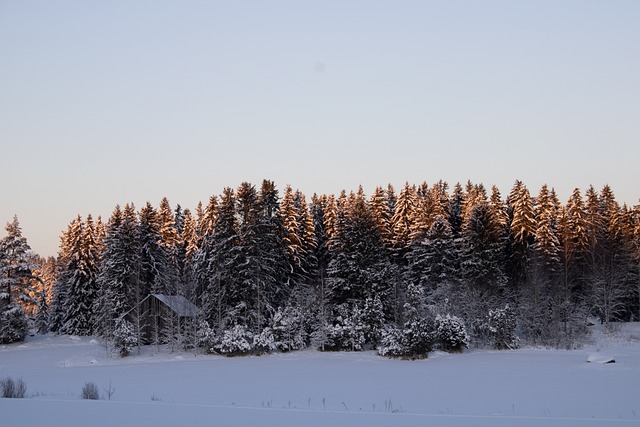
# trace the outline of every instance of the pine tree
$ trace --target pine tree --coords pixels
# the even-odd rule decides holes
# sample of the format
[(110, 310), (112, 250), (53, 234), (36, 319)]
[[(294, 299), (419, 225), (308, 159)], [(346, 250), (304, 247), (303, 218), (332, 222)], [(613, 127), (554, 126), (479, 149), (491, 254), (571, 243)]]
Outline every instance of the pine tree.
[(33, 257), (30, 253), (30, 248), (22, 233), (17, 216), (14, 216), (13, 221), (6, 224), (5, 228), (7, 235), (0, 240), (0, 343), (9, 343), (23, 340), (27, 333), (27, 323), (21, 303), (30, 301), (29, 295), (31, 280), (33, 276), (32, 270), (37, 267), (33, 261)]
[(382, 187), (376, 187), (376, 188), (370, 199), (369, 203), (376, 227), (381, 238), (386, 247), (391, 247), (392, 243), (391, 217), (392, 213), (389, 202), (388, 195)]
[(399, 195), (395, 204), (395, 209), (391, 221), (393, 235), (394, 247), (398, 254), (398, 259), (402, 259), (408, 247), (413, 229), (415, 229), (417, 218), (418, 201), (415, 186), (410, 186), (407, 182)]
[(477, 335), (480, 331), (484, 317), (488, 310), (499, 305), (501, 300), (505, 297), (506, 277), (504, 270), (503, 245), (500, 238), (498, 224), (492, 214), (487, 203), (478, 203), (471, 212), (468, 220), (464, 225), (462, 245), (463, 243), (461, 269), (462, 281), (467, 296), (464, 301), (465, 306), (461, 308), (460, 312), (465, 319), (465, 323), (471, 326)]
[(460, 254), (459, 241), (453, 237), (453, 233), (448, 222), (443, 216), (438, 216), (424, 238), (414, 241), (408, 254), (407, 281), (412, 282), (422, 287), (431, 301), (440, 306), (445, 306), (454, 301), (460, 301), (464, 296), (460, 295), (459, 288), (460, 277), (458, 273), (460, 269)]
[[(171, 215), (167, 218), (161, 218), (151, 204), (147, 202), (146, 206), (139, 212), (137, 226), (135, 230), (136, 246), (139, 251), (137, 271), (137, 284), (140, 294), (140, 301), (150, 294), (174, 294), (173, 289), (168, 289), (170, 285), (169, 268), (169, 253), (173, 248), (177, 239), (170, 209), (165, 205), (165, 215)], [(164, 230), (167, 240), (163, 240), (162, 230)]]
[[(633, 282), (634, 268), (632, 261), (632, 247), (628, 232), (625, 226), (625, 214), (620, 208), (609, 186), (605, 186), (597, 200), (587, 204), (589, 223), (591, 249), (588, 276), (588, 283), (592, 309), (602, 322), (607, 324), (611, 321), (620, 320), (625, 320), (629, 314), (628, 305)], [(589, 195), (593, 198), (592, 186)]]
[(195, 280), (198, 286), (196, 293), (201, 301), (204, 321), (205, 319), (219, 335), (229, 325), (235, 321), (230, 317), (231, 308), (242, 301), (242, 291), (237, 283), (238, 258), (235, 250), (239, 238), (237, 230), (235, 208), (236, 201), (233, 189), (226, 187), (223, 192), (216, 214), (216, 219), (212, 234), (204, 235), (201, 247), (197, 253), (194, 265)]
[(461, 218), (463, 226), (469, 220), (472, 211), (477, 204), (484, 203), (488, 202), (486, 191), (482, 184), (474, 184), (470, 181), (468, 181), (465, 187), (465, 194), (462, 205)]
[(561, 266), (560, 261), (560, 245), (558, 240), (556, 223), (557, 211), (552, 194), (545, 183), (541, 189), (536, 199), (535, 208), (536, 226), (534, 243), (530, 266), (527, 279), (527, 286), (521, 290), (520, 301), (521, 326), (523, 331), (523, 335), (531, 344), (555, 344), (555, 337), (559, 316), (558, 310), (561, 305), (561, 295), (559, 287)]
[[(257, 333), (269, 324), (277, 308), (286, 306), (291, 290), (286, 284), (286, 276), (287, 262), (285, 248), (281, 237), (283, 233), (278, 212), (278, 194), (273, 181), (264, 180), (255, 200), (252, 195), (247, 199), (252, 206), (246, 211), (250, 212), (247, 221), (240, 226), (240, 238), (237, 250), (245, 261), (238, 274), (243, 281), (243, 286), (248, 292), (245, 296), (245, 303), (248, 308), (248, 317), (244, 324), (248, 326), (251, 331)], [(252, 189), (246, 186), (238, 190), (239, 198), (246, 191), (253, 193)], [(238, 204), (239, 210), (243, 210), (244, 206)]]
[(558, 232), (561, 248), (561, 256), (562, 265), (557, 312), (557, 318), (560, 326), (555, 346), (562, 347), (572, 347), (575, 341), (586, 333), (586, 318), (588, 314), (588, 310), (585, 293), (585, 273), (587, 265), (589, 246), (588, 229), (585, 216), (584, 203), (580, 191), (576, 187), (565, 206), (559, 210), (558, 219)]
[(501, 193), (497, 186), (493, 185), (491, 195), (489, 199), (489, 207), (492, 212), (492, 214), (495, 218), (501, 229), (503, 229), (506, 234), (509, 229), (509, 218), (508, 209), (505, 203), (502, 199)]
[(533, 206), (533, 201), (527, 188), (522, 182), (516, 181), (508, 200), (511, 221), (509, 225), (510, 234), (509, 245), (509, 274), (512, 290), (521, 291), (521, 287), (529, 286), (528, 279), (533, 248), (536, 227)]
[[(97, 280), (99, 285), (99, 294), (95, 307), (98, 318), (97, 326), (99, 334), (106, 338), (111, 338), (116, 325), (116, 321), (132, 311), (141, 300), (141, 291), (139, 286), (140, 260), (140, 251), (137, 237), (138, 227), (135, 209), (132, 204), (127, 204), (123, 211), (118, 205), (114, 210), (107, 225), (107, 233), (104, 241), (105, 249), (102, 259), (102, 266)], [(139, 317), (134, 314), (134, 318), (136, 330), (139, 331)]]
[(465, 196), (464, 191), (460, 183), (456, 183), (456, 184), (450, 197), (449, 206), (450, 206), (449, 217), (449, 222), (451, 226), (454, 236), (457, 237), (461, 234), (462, 230), (463, 218), (462, 212), (465, 204)]
[(99, 269), (99, 255), (96, 240), (96, 230), (91, 215), (88, 215), (85, 223), (79, 216), (71, 223), (66, 237), (65, 260), (62, 273), (65, 282), (64, 286), (66, 290), (65, 313), (63, 332), (72, 335), (93, 335), (95, 328), (96, 320), (94, 316), (93, 306), (98, 294), (97, 276)]
[(214, 232), (215, 226), (217, 220), (218, 204), (218, 200), (216, 195), (211, 195), (208, 202), (204, 210), (200, 208), (198, 211), (197, 220), (198, 218), (198, 227), (200, 231), (201, 236), (206, 236), (210, 235)]

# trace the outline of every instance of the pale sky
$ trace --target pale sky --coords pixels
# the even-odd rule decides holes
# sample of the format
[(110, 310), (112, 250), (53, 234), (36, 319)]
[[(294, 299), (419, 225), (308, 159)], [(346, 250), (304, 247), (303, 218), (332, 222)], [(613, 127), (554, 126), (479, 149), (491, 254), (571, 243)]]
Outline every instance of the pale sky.
[(640, 187), (640, 1), (329, 1), (98, 1), (0, 0), (0, 220), (4, 226), (16, 213), (32, 249), (44, 256), (57, 254), (60, 233), (77, 214), (108, 217), (116, 204), (152, 202), (156, 207), (165, 195), (173, 205), (194, 209), (198, 201), (248, 180), (258, 186), (263, 178), (273, 179), (281, 191), (288, 183), (308, 195), (353, 190), (361, 183), (369, 196), (376, 185), (445, 181), (496, 184), (505, 196), (518, 178), (536, 195), (543, 182), (555, 187), (563, 203), (575, 187), (611, 185), (619, 203), (638, 204)]

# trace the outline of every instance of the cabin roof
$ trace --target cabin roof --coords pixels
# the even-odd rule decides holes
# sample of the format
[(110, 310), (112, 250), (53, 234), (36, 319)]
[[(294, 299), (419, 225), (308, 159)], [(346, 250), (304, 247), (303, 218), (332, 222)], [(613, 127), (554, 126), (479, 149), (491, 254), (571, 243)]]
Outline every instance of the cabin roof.
[(198, 313), (198, 308), (190, 301), (181, 295), (172, 295), (156, 294), (152, 294), (148, 297), (153, 297), (157, 299), (163, 303), (173, 311), (177, 314), (182, 317), (196, 317)]

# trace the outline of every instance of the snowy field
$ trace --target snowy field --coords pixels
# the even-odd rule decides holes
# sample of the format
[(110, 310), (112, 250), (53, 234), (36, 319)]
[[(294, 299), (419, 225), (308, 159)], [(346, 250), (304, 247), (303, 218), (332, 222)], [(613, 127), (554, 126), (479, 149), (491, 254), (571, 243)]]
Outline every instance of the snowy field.
[[(0, 347), (0, 377), (22, 378), (27, 385), (27, 399), (0, 399), (0, 425), (8, 427), (31, 426), (230, 426), (528, 426), (613, 426), (640, 425), (640, 324), (624, 324), (614, 333), (594, 332), (593, 343), (574, 351), (565, 351), (527, 348), (515, 351), (474, 350), (461, 354), (432, 353), (429, 359), (418, 361), (388, 360), (372, 352), (352, 353), (321, 353), (313, 350), (259, 357), (230, 358), (182, 353), (157, 353), (153, 347), (124, 359), (108, 356), (104, 347), (95, 339), (53, 335), (29, 337), (25, 343)], [(113, 393), (110, 400), (89, 401), (80, 399), (83, 384), (93, 381), (104, 395), (111, 383)], [(600, 363), (614, 357), (615, 363)]]

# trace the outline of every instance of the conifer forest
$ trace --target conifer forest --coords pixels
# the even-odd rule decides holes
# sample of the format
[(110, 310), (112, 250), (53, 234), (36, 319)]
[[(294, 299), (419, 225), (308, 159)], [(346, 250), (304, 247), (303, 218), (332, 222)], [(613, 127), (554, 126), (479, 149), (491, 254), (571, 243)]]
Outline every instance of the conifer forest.
[[(244, 182), (234, 189), (229, 187), (191, 210), (162, 199), (158, 204), (115, 206), (109, 218), (77, 215), (61, 234), (59, 256), (43, 259), (31, 251), (16, 219), (5, 226), (6, 234), (0, 241), (0, 344), (23, 340), (28, 331), (101, 337), (124, 357), (137, 345), (145, 344), (172, 349), (193, 349), (230, 356), (295, 350), (310, 347), (324, 351), (376, 349), (383, 356), (419, 359), (435, 348), (455, 352), (467, 347), (513, 348), (525, 344), (571, 349), (585, 340), (589, 323), (640, 321), (640, 206), (619, 205), (611, 188), (575, 190), (563, 204), (550, 186), (531, 193), (524, 183), (517, 180), (507, 195), (471, 182), (450, 187), (447, 183), (379, 187), (369, 196), (362, 189), (309, 197), (289, 186), (279, 190), (273, 181), (265, 180), (259, 185)], [(150, 295), (170, 308), (160, 311), (157, 304), (148, 304)]]

